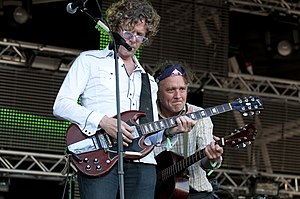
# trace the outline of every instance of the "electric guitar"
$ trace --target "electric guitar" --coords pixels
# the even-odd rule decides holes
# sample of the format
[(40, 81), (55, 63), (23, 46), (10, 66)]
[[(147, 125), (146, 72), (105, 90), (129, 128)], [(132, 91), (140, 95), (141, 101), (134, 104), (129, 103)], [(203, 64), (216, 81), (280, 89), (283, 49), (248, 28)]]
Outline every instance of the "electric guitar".
[[(204, 149), (196, 152), (190, 156), (186, 158), (176, 153), (169, 151), (164, 151), (158, 154), (155, 158), (157, 162), (157, 182), (156, 186), (155, 199), (187, 199), (189, 192), (189, 180), (187, 168), (193, 164), (199, 161), (206, 156), (204, 150)], [(228, 145), (239, 148), (244, 148), (247, 144), (251, 144), (255, 139), (257, 132), (255, 128), (252, 124), (249, 124), (237, 129), (230, 135), (223, 138), (216, 143), (223, 147)]]
[[(118, 159), (118, 150), (117, 141), (113, 139), (103, 130), (98, 130), (94, 136), (88, 136), (84, 135), (76, 124), (71, 124), (66, 133), (67, 154), (71, 154), (72, 160), (77, 169), (87, 175), (94, 176), (98, 176), (106, 174), (114, 165)], [(138, 111), (126, 111), (121, 114), (121, 120), (125, 122), (135, 129), (132, 134), (134, 138), (127, 148), (124, 145), (124, 159), (139, 159), (145, 156), (152, 151), (154, 145), (146, 145), (143, 140), (148, 136), (156, 133), (162, 130), (177, 126), (176, 125), (176, 117), (173, 117), (157, 121), (138, 125), (136, 121), (141, 117), (145, 116), (145, 113)], [(263, 107), (262, 100), (258, 97), (246, 97), (244, 98), (239, 98), (230, 103), (224, 104), (191, 113), (186, 114), (186, 116), (192, 119), (197, 120), (233, 110), (239, 111), (244, 115), (248, 115), (259, 114)]]

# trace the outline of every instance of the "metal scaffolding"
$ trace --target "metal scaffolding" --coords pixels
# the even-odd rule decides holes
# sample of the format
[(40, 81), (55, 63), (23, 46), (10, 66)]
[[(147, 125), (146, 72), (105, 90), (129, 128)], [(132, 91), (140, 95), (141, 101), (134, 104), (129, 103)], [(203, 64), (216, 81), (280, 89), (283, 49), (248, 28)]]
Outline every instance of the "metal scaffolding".
[[(35, 153), (16, 151), (0, 150), (0, 177), (11, 178), (27, 178), (45, 180), (64, 180), (69, 176), (73, 176), (77, 170), (75, 166), (71, 162), (69, 175), (67, 171), (68, 159), (63, 155), (59, 155)], [(214, 179), (217, 179), (221, 189), (226, 190), (232, 193), (240, 195), (247, 195), (252, 192), (250, 191), (251, 178), (264, 177), (271, 179), (278, 184), (279, 189), (278, 191), (281, 198), (292, 198), (295, 196), (300, 196), (299, 185), (300, 176), (281, 174), (272, 174), (253, 171), (248, 171), (219, 169), (215, 171)], [(73, 197), (79, 199), (79, 195)]]
[(67, 71), (70, 67), (75, 58), (79, 55), (80, 51), (78, 50), (58, 47), (40, 44), (36, 44), (32, 43), (19, 41), (4, 39), (0, 40), (0, 63), (7, 65), (12, 65), (26, 67), (39, 67), (45, 69), (54, 70)]
[[(251, 185), (253, 184), (252, 180), (258, 177), (268, 179), (274, 183), (278, 186), (278, 196), (283, 199), (286, 198), (292, 198), (295, 196), (300, 196), (300, 192), (299, 187), (300, 175), (273, 174), (253, 171), (229, 170), (223, 169), (219, 169), (214, 172), (216, 172), (215, 177), (220, 185), (220, 188), (228, 191), (237, 195), (251, 195), (251, 192), (255, 191)], [(268, 190), (268, 187), (266, 186), (265, 190), (262, 191), (269, 192), (273, 190)], [(255, 182), (258, 183), (260, 182)]]
[[(228, 76), (214, 72), (204, 71), (196, 69), (191, 69), (190, 74), (190, 88), (193, 90), (203, 89), (207, 90), (228, 92), (241, 94), (252, 95), (257, 95), (271, 98), (284, 99), (289, 101), (298, 102), (300, 101), (300, 82), (291, 80), (282, 79), (265, 77), (261, 76), (243, 74), (231, 73), (229, 71)], [(156, 70), (154, 67), (149, 65), (145, 65), (146, 69), (152, 72)]]
[(228, 0), (230, 11), (234, 11), (239, 12), (252, 14), (264, 16), (268, 16), (274, 12), (278, 12), (279, 14), (286, 15), (288, 14), (298, 16), (300, 15), (300, 5), (299, 1), (276, 0), (275, 0)]
[(71, 162), (69, 165), (69, 161), (67, 157), (63, 155), (59, 155), (40, 153), (24, 152), (20, 151), (6, 150), (0, 150), (0, 171), (2, 177), (8, 177), (29, 178), (47, 180), (61, 180), (65, 179), (69, 175), (73, 175), (77, 171), (75, 167)]
[[(191, 84), (191, 88), (197, 89), (201, 88), (211, 90), (237, 93), (244, 94), (258, 95), (273, 98), (287, 99), (286, 100), (299, 102), (300, 92), (300, 81), (295, 81), (275, 78), (271, 78), (260, 76), (242, 74), (230, 73), (226, 77), (222, 74), (192, 69), (190, 78)], [(75, 58), (79, 55), (80, 51), (76, 50), (43, 45), (17, 41), (10, 41), (3, 39), (0, 43), (0, 63), (6, 65), (10, 65), (26, 67), (31, 67), (37, 57), (39, 57), (39, 64), (45, 69), (67, 71), (71, 66)], [(59, 59), (57, 67), (50, 66), (53, 62), (52, 59)], [(145, 65), (147, 69), (153, 72), (155, 66)], [(45, 67), (49, 61), (49, 68)], [(41, 57), (45, 57), (48, 59), (41, 59)], [(31, 53), (27, 53), (29, 49)], [(45, 64), (40, 62), (45, 61)]]

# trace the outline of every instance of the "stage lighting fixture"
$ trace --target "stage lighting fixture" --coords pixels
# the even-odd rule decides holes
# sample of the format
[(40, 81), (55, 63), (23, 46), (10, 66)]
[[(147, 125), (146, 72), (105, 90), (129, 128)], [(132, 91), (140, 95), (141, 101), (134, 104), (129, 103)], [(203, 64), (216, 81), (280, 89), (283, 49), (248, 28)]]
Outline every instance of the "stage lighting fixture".
[(8, 192), (9, 191), (10, 179), (8, 178), (0, 178), (0, 192)]
[(23, 24), (27, 22), (29, 18), (29, 14), (28, 14), (27, 10), (22, 7), (17, 7), (14, 9), (13, 16), (14, 20), (19, 24)]
[(279, 42), (277, 47), (278, 53), (282, 56), (287, 56), (291, 54), (292, 52), (292, 45), (290, 41), (286, 40), (283, 40)]
[(40, 56), (39, 55), (35, 57), (33, 62), (32, 65), (33, 68), (47, 69), (50, 70), (57, 70), (59, 68), (61, 61), (61, 60), (57, 58), (52, 58), (50, 57)]
[(255, 186), (255, 193), (258, 195), (276, 196), (278, 195), (279, 191), (279, 187), (278, 183), (274, 182), (257, 182)]

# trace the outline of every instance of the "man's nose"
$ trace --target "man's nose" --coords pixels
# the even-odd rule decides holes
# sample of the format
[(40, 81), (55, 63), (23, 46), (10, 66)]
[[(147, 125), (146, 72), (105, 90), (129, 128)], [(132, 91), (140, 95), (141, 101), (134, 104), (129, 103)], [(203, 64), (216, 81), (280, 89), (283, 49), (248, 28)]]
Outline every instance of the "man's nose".
[(175, 92), (175, 96), (176, 98), (180, 98), (181, 97), (180, 90), (176, 90)]

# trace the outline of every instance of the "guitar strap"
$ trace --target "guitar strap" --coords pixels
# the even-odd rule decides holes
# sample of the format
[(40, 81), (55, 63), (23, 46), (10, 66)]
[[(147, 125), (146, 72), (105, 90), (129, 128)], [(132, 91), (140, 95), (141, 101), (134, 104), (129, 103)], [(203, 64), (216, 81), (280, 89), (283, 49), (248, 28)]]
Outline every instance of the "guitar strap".
[[(188, 146), (189, 148), (188, 143), (188, 133), (183, 133), (183, 140), (184, 152), (184, 156), (185, 158), (188, 157)], [(186, 103), (185, 107), (187, 111), (188, 114), (189, 112), (190, 111), (188, 106)]]
[(145, 115), (147, 116), (139, 118), (139, 124), (143, 124), (148, 122), (152, 122), (154, 120), (153, 117), (153, 111), (152, 100), (150, 83), (148, 75), (148, 73), (142, 73), (142, 86), (141, 90), (140, 103), (139, 110), (147, 114)]
[(188, 133), (183, 133), (183, 140), (184, 152), (184, 156), (185, 158), (188, 157)]

